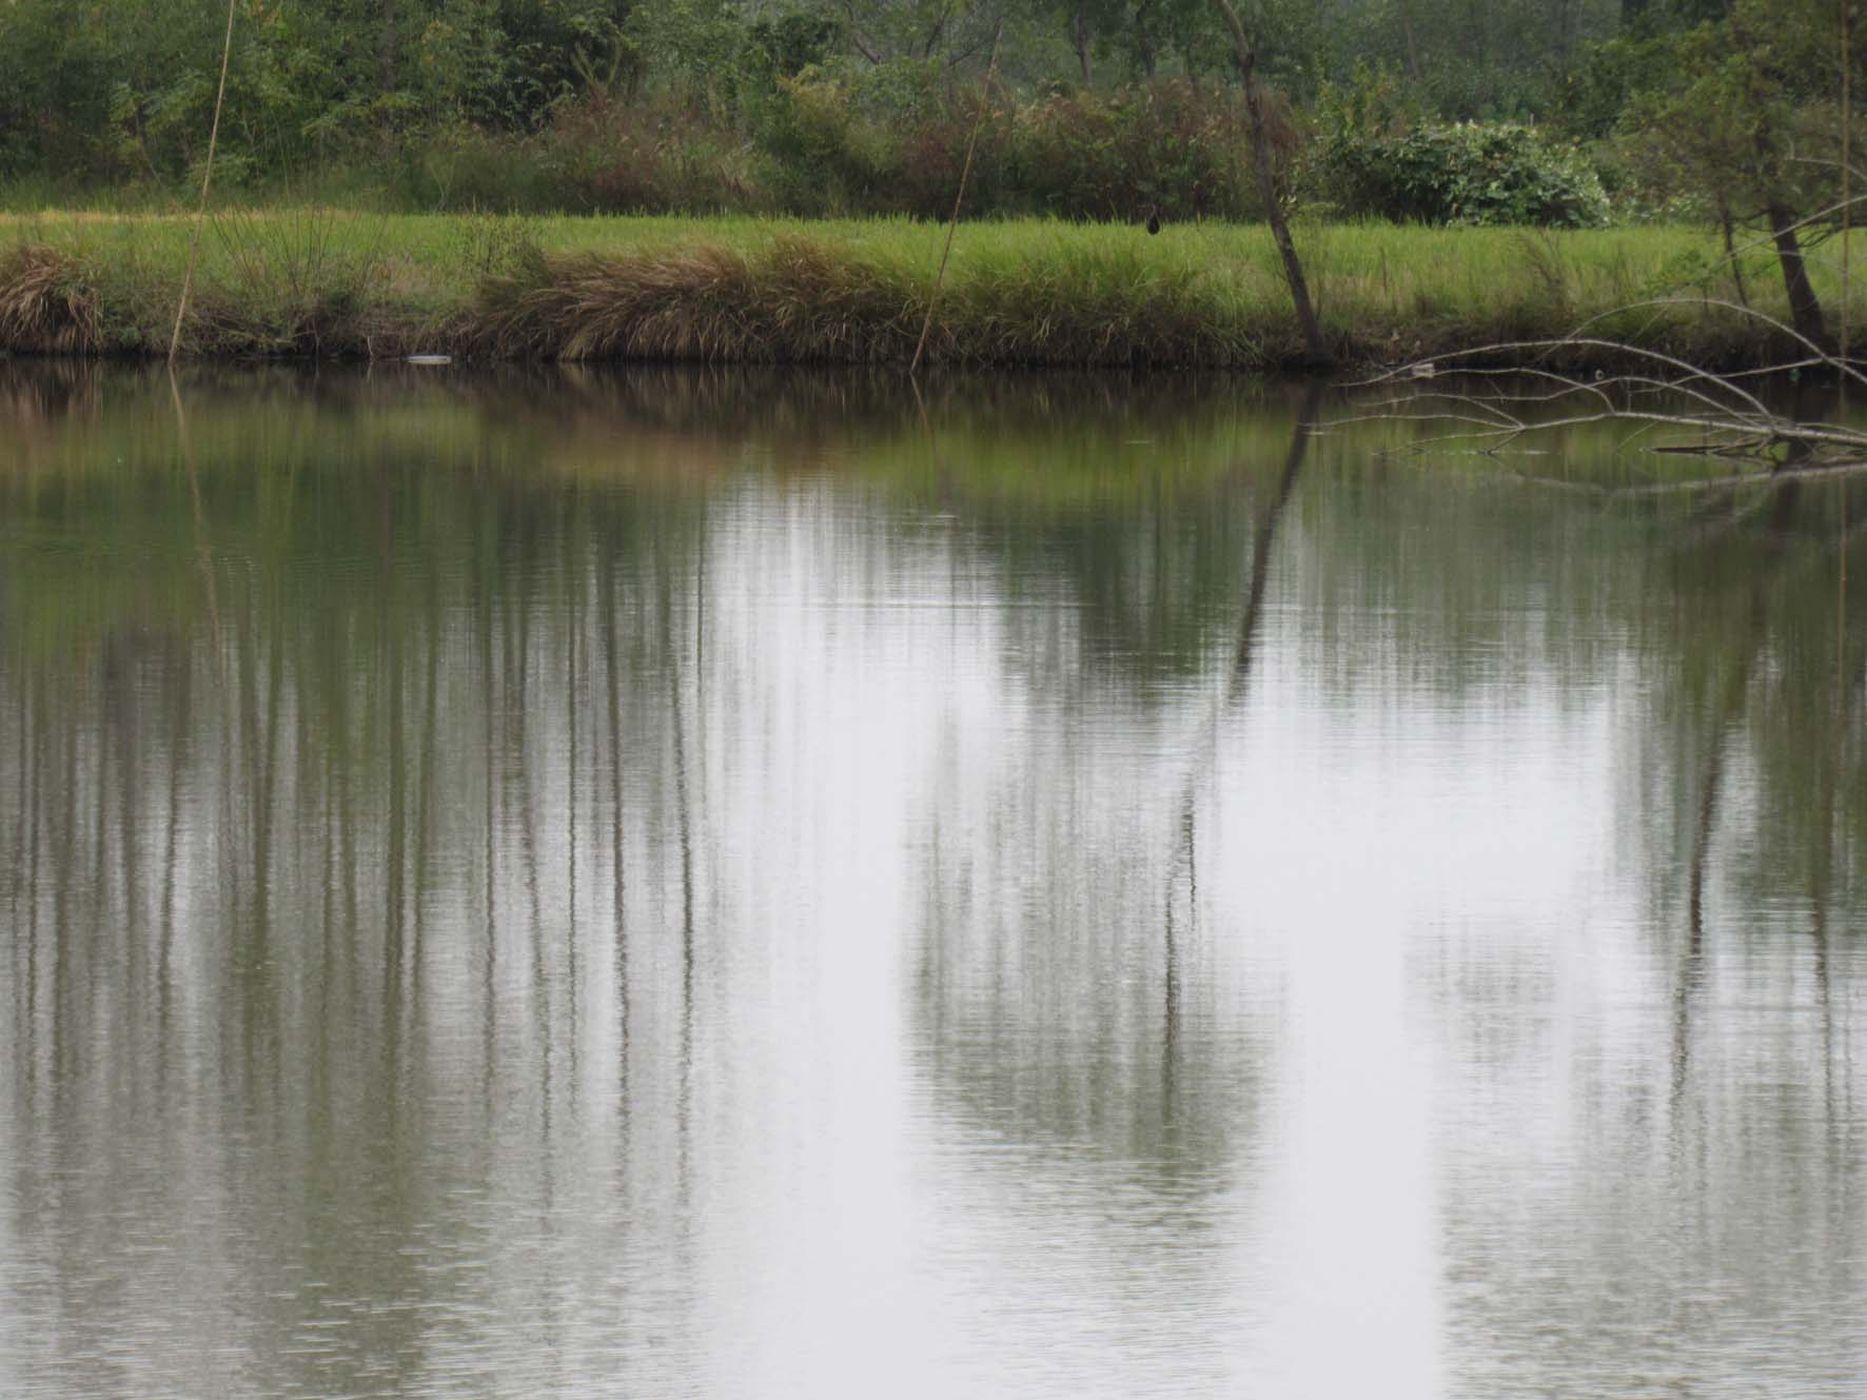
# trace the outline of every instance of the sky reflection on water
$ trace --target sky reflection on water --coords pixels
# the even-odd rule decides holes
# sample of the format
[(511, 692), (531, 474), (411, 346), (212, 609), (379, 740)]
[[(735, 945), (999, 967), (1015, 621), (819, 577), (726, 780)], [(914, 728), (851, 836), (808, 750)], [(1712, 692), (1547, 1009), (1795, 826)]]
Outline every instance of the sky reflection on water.
[(1837, 482), (1606, 494), (1657, 469), (1574, 435), (1534, 469), (1570, 489), (1545, 489), (1463, 461), (1384, 458), (1393, 429), (1305, 435), (1299, 392), (1081, 378), (936, 385), (924, 407), (873, 379), (648, 372), (612, 376), (198, 375), (11, 369), (0, 394), (0, 1380), (5, 1395), (1397, 1396), (1859, 1394), (1867, 1384), (1867, 1228), (1863, 1214), (1863, 602), (1837, 587), (1867, 505)]

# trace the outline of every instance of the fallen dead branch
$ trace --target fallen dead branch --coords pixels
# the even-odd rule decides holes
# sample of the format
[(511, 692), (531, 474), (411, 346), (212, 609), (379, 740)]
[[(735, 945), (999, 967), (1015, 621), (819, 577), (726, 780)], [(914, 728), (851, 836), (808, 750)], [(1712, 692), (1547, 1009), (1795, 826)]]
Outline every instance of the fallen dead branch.
[[(1400, 366), (1360, 382), (1363, 388), (1392, 387), (1399, 391), (1353, 415), (1318, 425), (1324, 429), (1371, 422), (1443, 425), (1448, 431), (1413, 442), (1413, 452), (1456, 445), (1487, 454), (1504, 452), (1529, 435), (1599, 424), (1625, 424), (1632, 430), (1624, 446), (1635, 437), (1677, 430), (1684, 438), (1648, 442), (1647, 452), (1749, 461), (1772, 471), (1844, 471), (1867, 467), (1867, 432), (1841, 423), (1812, 421), (1778, 411), (1739, 381), (1759, 374), (1723, 375), (1663, 352), (1579, 334), (1559, 338), (1491, 344)], [(1539, 367), (1537, 360), (1572, 355), (1579, 346), (1651, 370), (1581, 379)], [(1751, 313), (1799, 342), (1808, 353), (1779, 367), (1782, 373), (1826, 372), (1843, 381), (1867, 382), (1858, 369), (1832, 356), (1765, 315)], [(1519, 361), (1520, 368), (1494, 368), (1501, 361)]]

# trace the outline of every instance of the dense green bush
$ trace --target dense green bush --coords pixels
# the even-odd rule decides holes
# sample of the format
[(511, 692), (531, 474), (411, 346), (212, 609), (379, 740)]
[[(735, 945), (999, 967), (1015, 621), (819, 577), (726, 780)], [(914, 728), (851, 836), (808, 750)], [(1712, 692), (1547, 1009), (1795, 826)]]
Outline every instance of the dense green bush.
[(1317, 189), (1340, 213), (1409, 222), (1592, 228), (1607, 223), (1610, 207), (1599, 177), (1582, 151), (1546, 143), (1534, 130), (1516, 124), (1473, 124), (1423, 125), (1397, 134), (1361, 133), (1341, 128), (1326, 138), (1317, 154)]
[(1605, 224), (1610, 210), (1599, 177), (1580, 151), (1548, 145), (1531, 128), (1507, 124), (1423, 125), (1397, 135), (1364, 137), (1338, 135), (1325, 142), (1320, 153), (1325, 195), (1344, 213), (1408, 222), (1589, 227)]
[(905, 212), (890, 205), (899, 200), (906, 125), (938, 119), (934, 95), (916, 90), (912, 74), (893, 75), (903, 91), (885, 104), (873, 94), (879, 78), (862, 81), (812, 68), (792, 78), (782, 78), (755, 118), (754, 140), (766, 183), (780, 207), (802, 214), (839, 214), (860, 211)]

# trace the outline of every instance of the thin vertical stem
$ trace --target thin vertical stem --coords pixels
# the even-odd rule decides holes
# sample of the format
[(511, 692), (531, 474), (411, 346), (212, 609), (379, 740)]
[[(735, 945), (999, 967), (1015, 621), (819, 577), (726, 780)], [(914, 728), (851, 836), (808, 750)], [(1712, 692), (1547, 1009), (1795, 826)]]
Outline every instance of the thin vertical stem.
[[(1841, 78), (1841, 200), (1840, 319), (1839, 354), (1845, 367), (1850, 351), (1851, 310), (1850, 303), (1851, 264), (1850, 249), (1851, 209), (1851, 11), (1853, 0), (1843, 0), (1840, 6)], [(1844, 373), (1840, 390), (1844, 403), (1846, 395), (1846, 377)]]
[(980, 111), (968, 141), (955, 201), (939, 266), (918, 341), (910, 365), (910, 375), (916, 373), (922, 361), (936, 311), (974, 159), (977, 142), (990, 109), (991, 84), (996, 72), (1003, 29), (1002, 20), (996, 33), (985, 79)]
[(211, 178), (225, 94), (237, 0), (229, 0), (221, 66), (200, 198), (191, 238), (189, 256), (167, 358), (171, 364), (178, 356), (180, 335), (186, 312), (198, 259), (201, 232), (211, 185)]

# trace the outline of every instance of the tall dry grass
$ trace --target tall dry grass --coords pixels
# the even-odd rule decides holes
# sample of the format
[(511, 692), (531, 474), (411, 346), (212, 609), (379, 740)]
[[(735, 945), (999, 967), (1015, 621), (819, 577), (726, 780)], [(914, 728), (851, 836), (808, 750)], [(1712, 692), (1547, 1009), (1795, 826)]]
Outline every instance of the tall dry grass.
[(873, 362), (901, 358), (912, 350), (920, 299), (881, 266), (838, 255), (807, 239), (781, 236), (764, 249), (748, 251), (718, 245), (608, 257), (593, 253), (541, 260), (527, 273), (490, 281), (469, 336), (480, 348), (497, 357), (581, 360), (617, 358), (769, 362)]
[(44, 244), (23, 244), (0, 256), (0, 348), (18, 353), (77, 355), (94, 354), (100, 347), (101, 314), (97, 294), (79, 275), (73, 258)]

